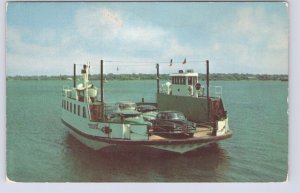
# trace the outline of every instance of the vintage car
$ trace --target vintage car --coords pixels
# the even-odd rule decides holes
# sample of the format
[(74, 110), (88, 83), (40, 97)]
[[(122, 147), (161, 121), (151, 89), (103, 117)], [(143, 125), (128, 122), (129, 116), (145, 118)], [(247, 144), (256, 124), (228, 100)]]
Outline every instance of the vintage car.
[(137, 106), (136, 103), (128, 101), (121, 101), (115, 104), (116, 105), (116, 109), (119, 110), (136, 110)]
[(196, 131), (196, 124), (189, 121), (188, 121), (182, 113), (177, 111), (162, 111), (157, 114), (156, 119), (155, 119), (150, 122), (152, 122), (153, 134), (160, 135), (164, 137), (169, 137), (173, 138), (173, 137), (177, 138), (184, 137), (193, 137), (193, 136)]
[(151, 121), (156, 119), (157, 111), (157, 107), (156, 107), (152, 105), (138, 105), (136, 109), (139, 112), (141, 112), (143, 117), (145, 121)]
[(152, 105), (138, 105), (136, 109), (138, 111), (144, 113), (153, 111), (157, 111), (157, 107), (156, 107)]

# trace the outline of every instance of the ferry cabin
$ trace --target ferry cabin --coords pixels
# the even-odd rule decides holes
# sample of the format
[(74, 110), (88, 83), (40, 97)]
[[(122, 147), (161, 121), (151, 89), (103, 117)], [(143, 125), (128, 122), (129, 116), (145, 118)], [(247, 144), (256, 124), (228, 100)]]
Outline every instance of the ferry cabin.
[(184, 74), (183, 70), (179, 70), (179, 73), (173, 74), (170, 75), (171, 79), (171, 84), (169, 89), (168, 87), (168, 94), (172, 95), (183, 96), (196, 96), (194, 97), (202, 96), (203, 94), (204, 88), (202, 88), (200, 83), (198, 81), (198, 74), (194, 72), (192, 71), (194, 70), (187, 70)]
[(214, 128), (216, 131), (215, 135), (222, 135), (226, 131), (218, 128), (225, 126), (227, 130), (228, 126), (227, 111), (225, 111), (221, 97), (222, 91), (221, 87), (214, 87), (213, 97), (208, 95), (209, 88), (206, 88), (206, 97), (204, 94), (205, 88), (200, 84), (199, 80), (198, 73), (193, 72), (193, 70), (179, 70), (179, 72), (170, 75), (172, 81), (166, 83), (161, 87), (160, 91), (157, 95), (158, 111), (170, 110), (174, 110), (182, 112), (187, 118), (189, 120), (198, 124), (204, 124), (209, 125)]

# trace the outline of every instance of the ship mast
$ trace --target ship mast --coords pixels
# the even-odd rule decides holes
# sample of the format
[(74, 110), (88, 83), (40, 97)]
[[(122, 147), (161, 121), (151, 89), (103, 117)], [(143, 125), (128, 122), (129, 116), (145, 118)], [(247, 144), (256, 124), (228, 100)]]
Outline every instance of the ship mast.
[(76, 87), (76, 65), (74, 62), (73, 71), (73, 85), (75, 89)]
[(207, 112), (208, 118), (207, 117), (208, 121), (209, 123), (210, 121), (210, 117), (211, 119), (210, 115), (211, 111), (210, 113), (210, 103), (209, 88), (209, 60), (206, 60), (206, 81), (207, 87), (206, 91), (207, 95), (207, 104), (208, 114)]

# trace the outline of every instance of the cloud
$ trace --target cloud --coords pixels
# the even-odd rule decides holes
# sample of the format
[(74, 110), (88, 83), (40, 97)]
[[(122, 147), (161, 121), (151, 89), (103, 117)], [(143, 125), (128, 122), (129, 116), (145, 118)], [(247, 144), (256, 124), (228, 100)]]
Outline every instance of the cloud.
[(168, 32), (161, 28), (141, 21), (137, 17), (130, 15), (118, 12), (110, 9), (102, 8), (95, 9), (91, 10), (85, 10), (85, 9), (77, 11), (75, 18), (75, 24), (78, 31), (81, 37), (85, 38), (86, 41), (95, 41), (95, 43), (102, 44), (108, 47), (113, 44), (117, 48), (122, 48), (122, 51), (127, 50), (127, 51), (141, 48), (142, 49), (146, 47), (151, 47), (154, 49), (162, 44), (163, 40), (168, 36)]
[[(227, 31), (220, 31), (217, 36), (213, 37), (212, 46), (215, 55), (211, 57), (216, 61), (225, 65), (220, 66), (219, 70), (226, 72), (261, 73), (288, 73), (288, 33), (287, 20), (284, 20), (285, 17), (280, 17), (275, 13), (269, 13), (264, 6), (246, 6), (238, 10), (234, 19), (226, 21)], [(223, 29), (224, 24), (221, 28)]]
[[(174, 63), (181, 63), (185, 56), (188, 61), (209, 59), (212, 63), (211, 72), (274, 73), (287, 73), (288, 41), (287, 21), (278, 16), (275, 11), (270, 14), (265, 8), (258, 6), (246, 6), (231, 12), (233, 16), (219, 21), (218, 18), (208, 24), (209, 34), (196, 27), (182, 28), (178, 25), (174, 28), (156, 23), (151, 20), (144, 20), (128, 11), (118, 11), (114, 9), (104, 8), (80, 9), (75, 12), (74, 19), (62, 28), (32, 28), (28, 26), (7, 26), (7, 66), (8, 74), (55, 74), (64, 73), (71, 74), (70, 68), (73, 63), (84, 63), (91, 60), (91, 64), (98, 64), (100, 59), (120, 62), (111, 63), (105, 68), (107, 72), (121, 73), (141, 72), (142, 67), (124, 68), (120, 65), (130, 65), (130, 61), (141, 61), (150, 65), (142, 69), (143, 72), (155, 73), (153, 66), (157, 62), (161, 62), (163, 71), (167, 73), (171, 70), (167, 63), (172, 58)], [(116, 66), (125, 71), (116, 72)]]
[(102, 8), (100, 9), (94, 9), (92, 10), (84, 9), (77, 11), (75, 18), (75, 21), (76, 27), (80, 35), (85, 38), (95, 40), (93, 39), (98, 39), (99, 37), (107, 40), (111, 40), (117, 37), (119, 31), (123, 24), (123, 22), (118, 13), (108, 9)]
[[(140, 19), (140, 18), (127, 12), (122, 12), (104, 8), (95, 8), (92, 10), (85, 10), (85, 9), (77, 11), (75, 18), (75, 24), (79, 35), (78, 39), (84, 38), (85, 44), (88, 42), (91, 46), (97, 48), (93, 51), (101, 52), (103, 57), (127, 58), (125, 57), (138, 59), (142, 57), (146, 60), (162, 59), (163, 61), (168, 60), (171, 58), (178, 57), (182, 58), (188, 56), (195, 55), (198, 49), (192, 49), (192, 47), (186, 43), (184, 44), (179, 42), (178, 38), (168, 29)], [(111, 56), (113, 52), (115, 55)]]
[[(7, 27), (7, 41), (6, 39), (7, 44), (7, 48), (10, 53), (13, 53), (21, 55), (28, 55), (51, 56), (58, 52), (59, 52), (59, 46), (51, 46), (39, 45), (48, 37), (48, 33), (44, 34), (44, 36), (42, 39), (42, 35), (35, 35), (34, 32), (31, 32), (31, 36), (37, 36), (34, 38), (41, 39), (40, 43), (39, 44), (35, 43), (29, 43), (25, 41), (24, 40), (24, 36), (29, 34), (27, 30), (21, 30), (23, 29), (12, 27)], [(23, 31), (23, 35), (21, 32)]]
[[(286, 27), (287, 21), (282, 23), (282, 18), (278, 17), (278, 15), (269, 13), (262, 7), (253, 7), (249, 8), (244, 8), (240, 10), (237, 14), (238, 15), (237, 20), (235, 26), (234, 26), (236, 30), (235, 34), (241, 36), (251, 38), (252, 43), (259, 43), (265, 40), (267, 45), (274, 44), (268, 47), (270, 48), (279, 49), (286, 49), (288, 44), (287, 40), (288, 36), (287, 25)], [(275, 43), (278, 46), (274, 46)]]

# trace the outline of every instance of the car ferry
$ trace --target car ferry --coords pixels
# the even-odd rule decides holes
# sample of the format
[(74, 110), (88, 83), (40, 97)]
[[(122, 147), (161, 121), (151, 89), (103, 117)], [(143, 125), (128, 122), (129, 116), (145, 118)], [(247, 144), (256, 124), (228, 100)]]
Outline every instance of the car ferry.
[[(221, 99), (206, 97), (203, 96), (203, 89), (199, 88), (197, 74), (188, 72), (177, 75), (171, 75), (172, 83), (168, 83), (165, 90), (159, 84), (159, 72), (157, 77), (158, 83), (157, 103), (151, 103), (140, 102), (135, 104), (122, 102), (111, 105), (104, 102), (103, 91), (103, 60), (101, 60), (100, 89), (95, 86), (89, 79), (90, 68), (90, 64), (85, 64), (81, 70), (82, 82), (76, 85), (76, 66), (74, 63), (74, 68), (73, 87), (64, 86), (62, 92), (62, 97), (61, 101), (62, 113), (61, 121), (69, 130), (71, 135), (87, 146), (93, 149), (98, 150), (111, 146), (145, 147), (180, 153), (188, 152), (199, 148), (205, 145), (229, 138), (232, 134), (228, 126), (227, 114), (223, 107)], [(178, 108), (176, 102), (185, 103), (184, 107)], [(185, 85), (184, 83), (176, 77), (185, 77)], [(185, 89), (184, 84), (188, 90), (188, 95), (181, 92)], [(189, 98), (194, 98), (186, 102), (184, 101)], [(168, 97), (174, 102), (168, 102)], [(194, 111), (196, 105), (201, 105)], [(165, 115), (169, 114), (172, 114), (171, 118)], [(209, 103), (205, 108), (205, 101)]]

